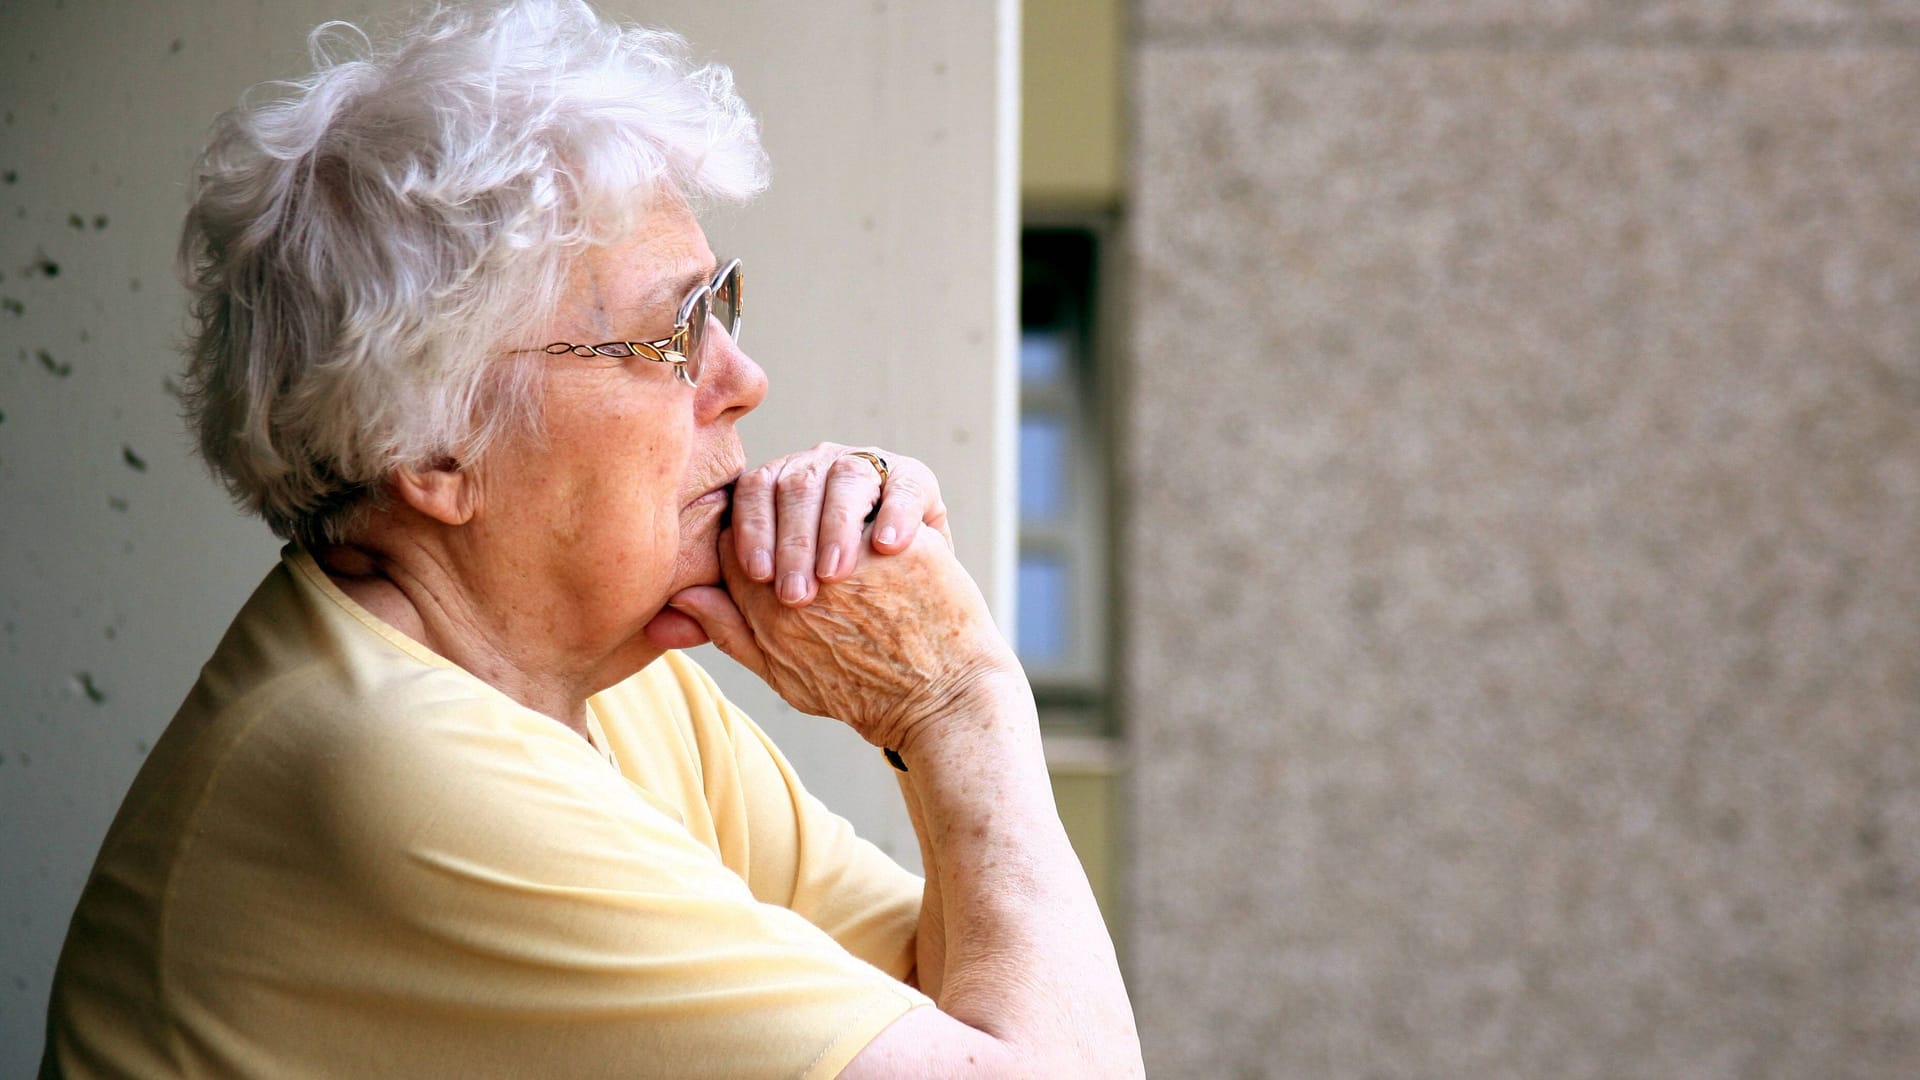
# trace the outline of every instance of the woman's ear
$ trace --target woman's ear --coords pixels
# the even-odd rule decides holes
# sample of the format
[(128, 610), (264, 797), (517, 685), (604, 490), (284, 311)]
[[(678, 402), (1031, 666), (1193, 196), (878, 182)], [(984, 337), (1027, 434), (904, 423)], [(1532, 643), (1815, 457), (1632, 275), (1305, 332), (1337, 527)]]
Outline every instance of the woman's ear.
[(428, 518), (448, 525), (463, 525), (472, 519), (479, 504), (477, 478), (451, 457), (443, 457), (426, 468), (397, 470), (390, 479), (395, 498)]

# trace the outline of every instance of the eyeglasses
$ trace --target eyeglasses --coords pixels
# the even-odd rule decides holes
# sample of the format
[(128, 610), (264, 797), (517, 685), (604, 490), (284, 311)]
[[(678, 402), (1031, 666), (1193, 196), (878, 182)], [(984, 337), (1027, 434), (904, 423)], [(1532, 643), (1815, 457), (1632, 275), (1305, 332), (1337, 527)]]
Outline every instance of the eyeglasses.
[(724, 266), (711, 281), (701, 285), (685, 298), (678, 309), (672, 335), (654, 342), (618, 341), (589, 346), (558, 342), (544, 346), (540, 351), (556, 356), (570, 353), (584, 357), (601, 356), (619, 359), (635, 357), (673, 365), (677, 375), (690, 386), (697, 386), (703, 370), (706, 325), (710, 318), (716, 318), (734, 340), (738, 340), (741, 322), (743, 283), (742, 260), (734, 259)]

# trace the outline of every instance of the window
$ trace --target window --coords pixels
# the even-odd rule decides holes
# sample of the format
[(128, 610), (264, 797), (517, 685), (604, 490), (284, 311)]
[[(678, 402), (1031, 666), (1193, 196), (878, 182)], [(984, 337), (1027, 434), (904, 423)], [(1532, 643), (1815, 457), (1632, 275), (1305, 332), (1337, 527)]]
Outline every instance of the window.
[(1109, 589), (1108, 584), (1108, 456), (1104, 401), (1097, 360), (1098, 325), (1096, 300), (1100, 238), (1094, 225), (1030, 226), (1022, 236), (1020, 371), (1019, 477), (1016, 647), (1033, 683), (1045, 724), (1052, 730), (1092, 735), (1107, 734)]

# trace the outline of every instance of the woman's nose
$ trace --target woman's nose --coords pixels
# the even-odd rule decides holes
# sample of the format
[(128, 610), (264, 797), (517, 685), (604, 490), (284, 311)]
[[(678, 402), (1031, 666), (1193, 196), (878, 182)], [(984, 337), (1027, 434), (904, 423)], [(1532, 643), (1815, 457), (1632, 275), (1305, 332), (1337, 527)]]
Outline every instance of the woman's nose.
[(764, 400), (768, 386), (765, 371), (746, 354), (716, 320), (707, 330), (702, 347), (707, 351), (698, 389), (703, 419), (730, 415), (735, 419), (753, 410)]

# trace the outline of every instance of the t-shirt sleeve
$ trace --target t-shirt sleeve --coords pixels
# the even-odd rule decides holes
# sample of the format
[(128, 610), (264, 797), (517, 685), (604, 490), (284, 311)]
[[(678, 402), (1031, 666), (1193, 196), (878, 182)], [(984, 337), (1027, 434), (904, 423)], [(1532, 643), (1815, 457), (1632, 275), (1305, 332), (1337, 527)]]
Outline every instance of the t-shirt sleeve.
[[(736, 842), (724, 825), (736, 812), (744, 821), (744, 854), (731, 860), (744, 865), (749, 886), (758, 898), (801, 914), (852, 953), (901, 980), (914, 970), (915, 942), (925, 883), (859, 834), (848, 821), (809, 792), (782, 752), (757, 724), (723, 696), (706, 672), (679, 654), (669, 654), (675, 673), (690, 701), (696, 727), (707, 713), (726, 741), (720, 751), (701, 738), (706, 797), (721, 825), (719, 843), (731, 855)], [(713, 761), (721, 752), (730, 758), (723, 763)]]
[(782, 857), (757, 859), (752, 883), (756, 891), (808, 918), (849, 951), (901, 980), (908, 978), (914, 967), (916, 937), (925, 883), (857, 833), (850, 824), (806, 790), (781, 752), (755, 724), (735, 711), (735, 732), (749, 815), (755, 833), (763, 837), (777, 830), (791, 830), (795, 838), (790, 847), (782, 845)]
[[(339, 993), (405, 1021), (404, 1061), (384, 1060), (380, 1071), (409, 1074), (730, 1077), (832, 1077), (884, 1027), (925, 998), (846, 950), (806, 914), (758, 898), (743, 879), (689, 834), (677, 812), (616, 772), (583, 740), (541, 718), (493, 705), (486, 723), (463, 716), (409, 716), (410, 735), (340, 764), (352, 784), (332, 804), (331, 832), (343, 853), (347, 886), (376, 917), (377, 940), (343, 943)], [(804, 894), (832, 883), (803, 872), (795, 878)], [(827, 900), (817, 909), (837, 922), (840, 905)]]

